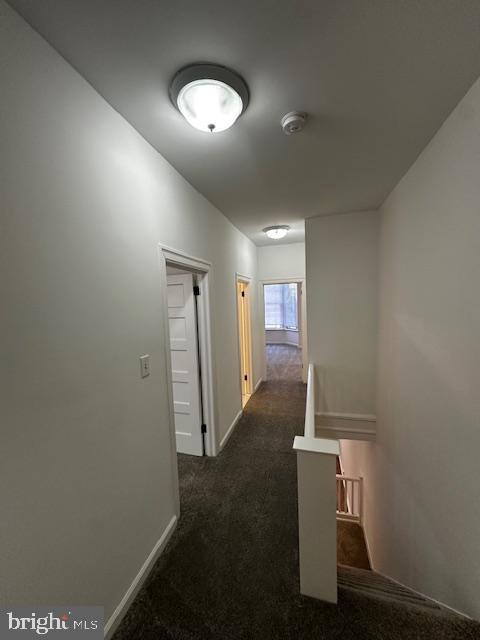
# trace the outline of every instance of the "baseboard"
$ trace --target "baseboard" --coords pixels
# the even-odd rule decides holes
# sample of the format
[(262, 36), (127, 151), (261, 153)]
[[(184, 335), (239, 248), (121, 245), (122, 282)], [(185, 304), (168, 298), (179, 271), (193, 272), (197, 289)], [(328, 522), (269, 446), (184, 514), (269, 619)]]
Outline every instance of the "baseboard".
[(165, 529), (162, 535), (156, 543), (120, 602), (106, 623), (104, 629), (104, 637), (108, 640), (112, 637), (129, 608), (156, 561), (161, 554), (174, 531), (177, 523), (177, 516), (174, 515)]
[(376, 435), (376, 416), (364, 414), (353, 414), (326, 412), (321, 412), (315, 414), (316, 432), (317, 436), (329, 438), (344, 439), (374, 440)]
[(376, 416), (369, 414), (340, 413), (332, 412), (320, 412), (315, 414), (319, 417), (324, 417), (330, 419), (334, 419), (365, 422), (372, 423), (376, 423)]
[(231, 435), (232, 434), (235, 427), (242, 416), (243, 414), (243, 410), (240, 410), (236, 416), (228, 429), (226, 433), (220, 442), (219, 448), (220, 452), (223, 449)]
[(254, 394), (257, 391), (263, 381), (263, 379), (261, 376), (255, 385), (254, 388)]
[(351, 430), (335, 427), (325, 427), (317, 426), (315, 432), (316, 438), (321, 438), (343, 440), (375, 441), (376, 437), (376, 430)]

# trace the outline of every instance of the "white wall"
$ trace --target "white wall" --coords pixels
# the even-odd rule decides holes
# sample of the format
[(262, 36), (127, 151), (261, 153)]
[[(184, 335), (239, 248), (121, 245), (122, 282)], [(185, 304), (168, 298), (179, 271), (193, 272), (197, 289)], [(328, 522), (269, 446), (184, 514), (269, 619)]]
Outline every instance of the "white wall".
[[(0, 598), (2, 604), (74, 602), (105, 605), (107, 617), (119, 601), (177, 509), (167, 402), (158, 246), (161, 242), (213, 262), (213, 305), (219, 436), (224, 435), (241, 406), (237, 339), (235, 271), (256, 277), (256, 247), (203, 198), (35, 32), (1, 1), (0, 6), (0, 125), (1, 129), (0, 170), (1, 191), (0, 266), (1, 333), (0, 338), (1, 437), (0, 458), (2, 504)], [(142, 380), (139, 375), (139, 355), (151, 355), (151, 377)], [(261, 335), (255, 335), (255, 371), (258, 378)]]
[(291, 243), (293, 244), (276, 245), (278, 244), (258, 247), (258, 278), (260, 281), (265, 280), (279, 280), (283, 278), (301, 278), (305, 277), (305, 243)]
[(378, 430), (376, 447), (350, 445), (350, 458), (359, 458), (367, 477), (367, 508), (368, 530), (375, 568), (465, 613), (480, 619), (480, 501), (478, 497), (480, 482), (480, 395), (477, 384), (480, 379), (480, 81), (477, 81), (381, 208), (379, 385), (378, 390)]
[(318, 380), (317, 389), (316, 410), (325, 412), (372, 415), (375, 411), (377, 320), (377, 269), (378, 213), (370, 211), (313, 218), (306, 220), (307, 319), (309, 330), (309, 361), (315, 363)]

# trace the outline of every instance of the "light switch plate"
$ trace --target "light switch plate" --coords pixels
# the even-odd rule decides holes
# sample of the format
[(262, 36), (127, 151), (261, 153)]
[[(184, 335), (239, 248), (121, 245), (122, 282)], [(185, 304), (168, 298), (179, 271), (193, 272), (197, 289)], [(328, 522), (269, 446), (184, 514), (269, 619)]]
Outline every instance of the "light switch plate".
[(146, 354), (142, 356), (141, 355), (140, 359), (141, 377), (144, 378), (150, 375), (150, 358), (149, 354)]

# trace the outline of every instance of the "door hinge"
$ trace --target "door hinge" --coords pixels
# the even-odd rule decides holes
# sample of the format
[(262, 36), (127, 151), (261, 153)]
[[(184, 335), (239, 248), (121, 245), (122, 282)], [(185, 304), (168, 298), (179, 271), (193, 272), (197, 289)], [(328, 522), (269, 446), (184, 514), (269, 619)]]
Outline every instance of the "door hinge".
[(248, 379), (248, 375), (244, 375), (244, 380), (247, 381)]
[(207, 433), (207, 428), (206, 424), (202, 424), (201, 427), (201, 431), (202, 435), (203, 433)]
[(195, 296), (199, 296), (200, 294), (200, 289), (198, 285), (194, 285), (193, 288), (193, 292)]
[(245, 297), (245, 293), (243, 290), (241, 293), (242, 298), (243, 297)]

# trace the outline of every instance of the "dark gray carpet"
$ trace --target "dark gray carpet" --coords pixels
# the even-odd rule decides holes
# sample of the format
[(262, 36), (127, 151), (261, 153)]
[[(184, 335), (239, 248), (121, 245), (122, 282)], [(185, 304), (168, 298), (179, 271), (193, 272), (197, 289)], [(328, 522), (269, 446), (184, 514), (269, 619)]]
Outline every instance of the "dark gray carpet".
[(358, 523), (341, 520), (337, 520), (337, 560), (338, 564), (369, 570), (370, 564), (363, 529)]
[(372, 589), (350, 571), (342, 577), (338, 607), (299, 596), (296, 482), (296, 460), (292, 448), (293, 436), (302, 432), (305, 396), (303, 383), (275, 381), (263, 384), (247, 405), (244, 415), (222, 454), (215, 459), (180, 456), (181, 500), (182, 514), (177, 530), (136, 599), (115, 636), (115, 640), (179, 640), (208, 639), (224, 640), (371, 639), (386, 640), (409, 639), (480, 639), (480, 624), (404, 600), (397, 601), (391, 594), (379, 597), (385, 591), (384, 584)]
[(279, 380), (302, 381), (302, 350), (292, 345), (274, 344), (266, 344), (266, 371), (268, 380)]

